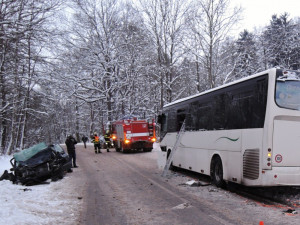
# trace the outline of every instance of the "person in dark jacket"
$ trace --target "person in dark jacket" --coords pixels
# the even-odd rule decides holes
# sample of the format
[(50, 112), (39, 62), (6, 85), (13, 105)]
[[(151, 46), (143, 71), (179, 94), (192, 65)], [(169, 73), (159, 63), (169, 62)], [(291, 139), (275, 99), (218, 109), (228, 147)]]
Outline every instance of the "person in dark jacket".
[(86, 143), (88, 140), (88, 138), (84, 135), (82, 138), (83, 144), (84, 142), (84, 146), (86, 149)]
[(79, 167), (76, 164), (76, 157), (75, 146), (77, 143), (77, 142), (73, 136), (71, 135), (69, 135), (66, 140), (65, 143), (67, 147), (67, 151), (71, 161), (73, 161), (73, 167), (75, 168)]

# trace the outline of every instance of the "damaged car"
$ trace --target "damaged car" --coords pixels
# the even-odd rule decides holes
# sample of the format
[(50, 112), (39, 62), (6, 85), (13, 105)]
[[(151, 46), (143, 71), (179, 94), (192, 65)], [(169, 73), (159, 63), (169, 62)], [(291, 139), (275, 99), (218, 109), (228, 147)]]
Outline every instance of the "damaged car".
[(52, 145), (47, 145), (44, 143), (40, 143), (38, 144), (14, 154), (10, 162), (12, 166), (11, 171), (14, 173), (9, 173), (5, 171), (1, 178), (5, 179), (9, 179), (15, 183), (20, 183), (27, 186), (32, 185), (44, 183), (46, 180), (51, 179), (53, 182), (64, 177), (65, 172), (72, 172), (72, 164), (69, 157), (65, 152), (59, 144)]

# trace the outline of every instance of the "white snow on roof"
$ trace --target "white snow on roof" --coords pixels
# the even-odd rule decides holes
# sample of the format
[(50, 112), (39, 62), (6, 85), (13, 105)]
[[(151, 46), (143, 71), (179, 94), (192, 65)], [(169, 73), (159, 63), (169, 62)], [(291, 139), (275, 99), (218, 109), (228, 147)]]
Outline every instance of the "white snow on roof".
[(283, 75), (276, 79), (279, 81), (300, 81), (300, 75), (299, 71), (298, 73), (295, 71), (283, 71)]

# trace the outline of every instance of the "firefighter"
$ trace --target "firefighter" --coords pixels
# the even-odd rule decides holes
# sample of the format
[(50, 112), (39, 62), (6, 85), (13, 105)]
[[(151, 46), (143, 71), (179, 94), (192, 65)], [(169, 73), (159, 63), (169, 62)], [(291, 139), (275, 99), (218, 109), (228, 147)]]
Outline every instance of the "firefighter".
[(110, 134), (108, 130), (104, 136), (105, 142), (105, 143), (107, 150), (108, 153), (109, 151), (109, 147), (111, 146), (110, 139)]
[(99, 136), (98, 136), (96, 132), (93, 137), (92, 141), (94, 144), (95, 153), (98, 154), (96, 153), (101, 153), (101, 149)]

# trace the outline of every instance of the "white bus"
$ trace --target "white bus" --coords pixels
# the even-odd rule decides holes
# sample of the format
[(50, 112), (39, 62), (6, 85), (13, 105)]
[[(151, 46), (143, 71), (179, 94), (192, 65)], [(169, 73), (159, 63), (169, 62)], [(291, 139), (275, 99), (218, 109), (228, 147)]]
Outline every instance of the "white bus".
[(229, 181), (249, 186), (261, 186), (300, 185), (300, 72), (274, 68), (216, 88), (168, 104), (163, 107), (163, 111), (158, 120), (161, 125), (161, 149), (167, 152), (167, 158), (174, 146), (178, 132), (185, 120), (185, 131), (182, 135), (180, 143), (172, 158), (172, 166), (178, 167), (210, 176), (214, 184), (220, 187)]

